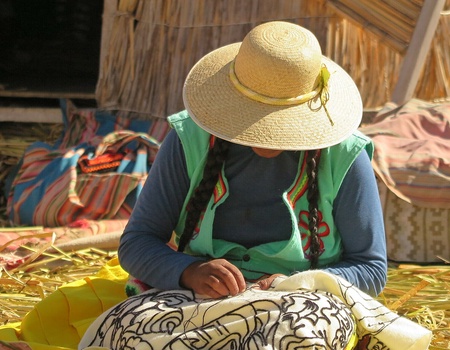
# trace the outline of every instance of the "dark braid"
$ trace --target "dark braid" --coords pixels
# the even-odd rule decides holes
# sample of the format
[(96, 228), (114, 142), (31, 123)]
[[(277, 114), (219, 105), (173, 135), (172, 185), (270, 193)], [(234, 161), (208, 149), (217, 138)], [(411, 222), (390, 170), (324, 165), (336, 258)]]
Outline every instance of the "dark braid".
[(178, 251), (182, 252), (190, 240), (199, 221), (201, 214), (205, 209), (213, 193), (215, 187), (219, 178), (219, 174), (225, 161), (228, 152), (229, 144), (228, 142), (218, 138), (216, 138), (213, 146), (209, 151), (203, 173), (203, 177), (199, 184), (195, 190), (187, 205), (187, 213), (184, 230), (180, 238), (178, 246)]
[(309, 218), (308, 223), (310, 234), (311, 243), (310, 246), (310, 255), (311, 269), (317, 268), (319, 255), (320, 255), (320, 246), (318, 234), (319, 215), (318, 204), (319, 193), (318, 182), (318, 167), (320, 156), (320, 150), (307, 152), (307, 166), (308, 184), (307, 197), (309, 205), (308, 209), (309, 211)]

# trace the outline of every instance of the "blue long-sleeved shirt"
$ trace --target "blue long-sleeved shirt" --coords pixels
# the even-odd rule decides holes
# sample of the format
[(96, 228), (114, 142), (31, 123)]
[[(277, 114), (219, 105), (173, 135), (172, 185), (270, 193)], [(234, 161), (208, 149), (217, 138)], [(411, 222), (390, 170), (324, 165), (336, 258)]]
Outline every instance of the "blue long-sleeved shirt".
[[(175, 131), (171, 131), (166, 137), (160, 149), (122, 237), (119, 249), (119, 257), (122, 267), (132, 275), (150, 285), (162, 289), (180, 289), (179, 281), (182, 273), (187, 266), (201, 258), (173, 251), (167, 244), (178, 221), (179, 215), (190, 185), (182, 145)], [(287, 240), (291, 234), (291, 220), (281, 199), (282, 192), (291, 185), (298, 168), (298, 152), (286, 151), (274, 158), (259, 157), (248, 147), (232, 144), (225, 165), (225, 172), (230, 188), (230, 196), (216, 211), (213, 237), (236, 242), (247, 247), (272, 241)], [(380, 201), (374, 174), (367, 153), (362, 152), (348, 171), (333, 205), (335, 223), (342, 237), (343, 249), (342, 259), (325, 270), (341, 276), (371, 295), (377, 295), (385, 285), (387, 265), (384, 226)]]

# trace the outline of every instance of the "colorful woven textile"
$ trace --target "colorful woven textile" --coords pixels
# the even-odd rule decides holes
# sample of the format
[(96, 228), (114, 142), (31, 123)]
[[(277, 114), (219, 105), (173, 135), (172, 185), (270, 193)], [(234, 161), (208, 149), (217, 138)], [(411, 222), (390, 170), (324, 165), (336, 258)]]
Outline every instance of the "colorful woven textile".
[(398, 197), (390, 190), (386, 186), (381, 180), (378, 180), (380, 196), (383, 209), (387, 246), (387, 254), (389, 259), (396, 262), (419, 263), (443, 263), (444, 260), (450, 260), (450, 208), (430, 208), (411, 204)]
[[(128, 219), (133, 206), (147, 175), (162, 140), (169, 129), (166, 120), (132, 120), (118, 117), (94, 109), (68, 110), (63, 115), (66, 129), (62, 139), (53, 146), (37, 141), (26, 150), (19, 169), (10, 188), (7, 206), (8, 214), (11, 222), (17, 225), (40, 225), (48, 227), (63, 226), (80, 219), (95, 220)], [(90, 162), (96, 164), (96, 168), (92, 167)]]
[(385, 222), (388, 259), (400, 262), (434, 263), (449, 259), (450, 239), (450, 103), (431, 103), (415, 99), (401, 106), (389, 102), (377, 115), (373, 123), (359, 128), (362, 132), (371, 137), (375, 145), (375, 149), (372, 165), (377, 175)]

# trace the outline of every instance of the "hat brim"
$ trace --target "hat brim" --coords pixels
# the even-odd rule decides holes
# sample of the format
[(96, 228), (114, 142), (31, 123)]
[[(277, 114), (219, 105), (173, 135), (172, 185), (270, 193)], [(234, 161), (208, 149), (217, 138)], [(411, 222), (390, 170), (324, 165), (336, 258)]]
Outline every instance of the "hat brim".
[(229, 77), (229, 66), (236, 56), (241, 43), (235, 43), (217, 49), (206, 55), (196, 63), (187, 76), (183, 89), (183, 98), (186, 109), (193, 120), (204, 130), (222, 139), (242, 145), (261, 148), (285, 150), (297, 150), (322, 149), (339, 143), (350, 136), (359, 127), (362, 116), (362, 102), (357, 86), (349, 75), (336, 63), (324, 56), (323, 61), (330, 73), (328, 85), (329, 101), (325, 104), (333, 125), (324, 108), (320, 106), (320, 101), (287, 106), (270, 105), (253, 100), (241, 94), (234, 86)]

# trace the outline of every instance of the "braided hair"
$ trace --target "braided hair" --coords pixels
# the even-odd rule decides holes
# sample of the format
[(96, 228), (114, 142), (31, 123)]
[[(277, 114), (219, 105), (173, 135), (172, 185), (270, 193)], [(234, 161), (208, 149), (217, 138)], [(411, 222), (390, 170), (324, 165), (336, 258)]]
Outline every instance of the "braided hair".
[(308, 208), (309, 212), (309, 218), (308, 223), (310, 234), (311, 243), (310, 246), (310, 257), (311, 269), (317, 268), (319, 255), (320, 255), (320, 244), (318, 234), (319, 215), (318, 204), (319, 193), (318, 182), (318, 167), (320, 156), (320, 150), (315, 150), (313, 151), (308, 151), (306, 155), (308, 183), (307, 197), (309, 206)]
[[(196, 227), (200, 219), (200, 217), (212, 195), (219, 177), (219, 174), (227, 157), (229, 146), (229, 142), (216, 138), (208, 153), (202, 179), (194, 192), (187, 205), (187, 215), (184, 229), (179, 241), (178, 248), (179, 253), (183, 251), (193, 236)], [(310, 254), (311, 265), (311, 269), (317, 268), (318, 260), (320, 253), (320, 245), (318, 237), (318, 227), (319, 219), (318, 200), (319, 194), (317, 172), (320, 155), (320, 150), (315, 151), (308, 151), (306, 155), (307, 166), (308, 186), (307, 197), (309, 205), (309, 229), (311, 236)]]
[(217, 182), (219, 178), (219, 174), (222, 168), (228, 153), (229, 142), (215, 137), (213, 146), (210, 149), (208, 153), (205, 167), (203, 172), (203, 176), (198, 186), (195, 190), (187, 205), (187, 214), (184, 229), (179, 241), (178, 250), (182, 252), (192, 237), (195, 229), (199, 221), (201, 214), (206, 207), (208, 202), (212, 195)]

